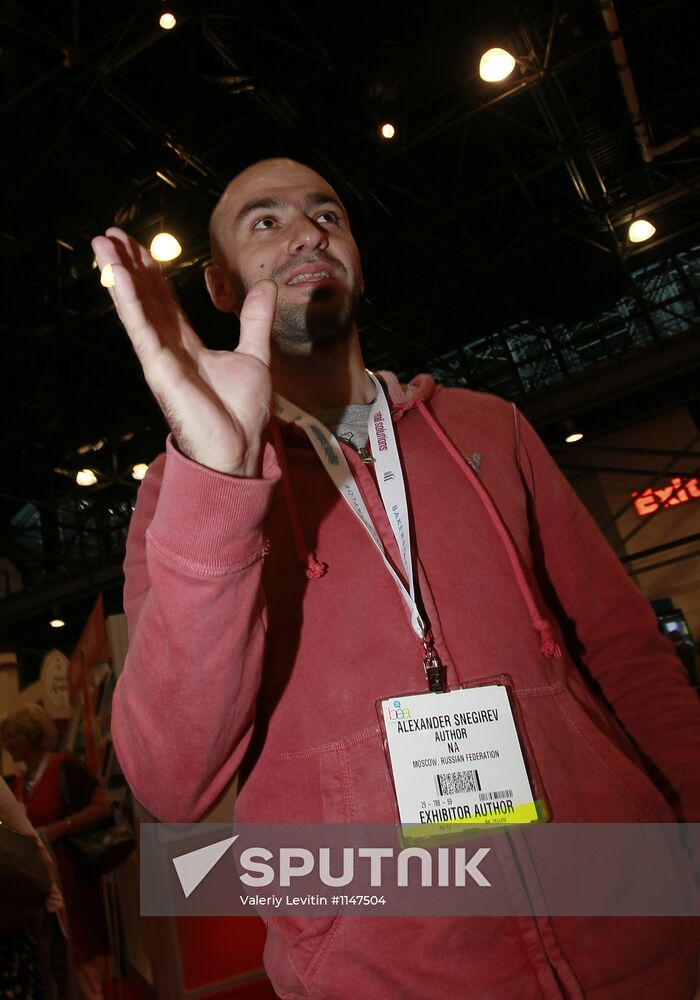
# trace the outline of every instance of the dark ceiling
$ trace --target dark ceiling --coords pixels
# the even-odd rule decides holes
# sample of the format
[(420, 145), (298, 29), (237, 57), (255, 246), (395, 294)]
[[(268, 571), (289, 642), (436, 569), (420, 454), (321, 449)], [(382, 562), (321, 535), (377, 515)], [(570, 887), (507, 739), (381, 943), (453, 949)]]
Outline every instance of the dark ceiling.
[[(451, 382), (500, 393), (521, 403), (548, 439), (565, 416), (576, 415), (594, 435), (622, 425), (640, 411), (667, 408), (696, 394), (700, 362), (696, 331), (700, 317), (700, 83), (697, 5), (694, 1), (616, 0), (615, 7), (593, 0), (402, 3), (196, 3), (107, 5), (78, 0), (25, 5), (5, 0), (0, 13), (5, 198), (0, 233), (3, 304), (2, 484), (0, 496), (0, 554), (22, 574), (19, 592), (0, 602), (0, 639), (30, 660), (58, 638), (45, 627), (53, 606), (71, 619), (58, 644), (69, 650), (86, 607), (102, 586), (110, 611), (119, 608), (119, 562), (134, 491), (131, 463), (150, 460), (161, 448), (165, 429), (92, 265), (90, 237), (116, 222), (146, 243), (163, 224), (180, 238), (184, 255), (167, 267), (197, 328), (212, 348), (234, 344), (236, 328), (209, 305), (202, 281), (208, 215), (229, 177), (256, 158), (283, 154), (305, 161), (327, 176), (347, 204), (363, 255), (367, 290), (360, 321), (367, 362), (406, 374), (426, 369)], [(616, 16), (641, 109), (635, 114), (624, 97), (602, 8)], [(481, 82), (477, 70), (481, 51), (498, 43), (519, 58), (515, 73), (500, 85)], [(644, 213), (654, 220), (656, 236), (636, 249), (626, 241), (626, 223)], [(98, 485), (81, 492), (72, 477), (85, 464), (98, 470)], [(164, 32), (157, 19), (168, 8), (178, 16), (177, 27)], [(387, 119), (397, 127), (393, 141), (381, 140), (378, 125)]]

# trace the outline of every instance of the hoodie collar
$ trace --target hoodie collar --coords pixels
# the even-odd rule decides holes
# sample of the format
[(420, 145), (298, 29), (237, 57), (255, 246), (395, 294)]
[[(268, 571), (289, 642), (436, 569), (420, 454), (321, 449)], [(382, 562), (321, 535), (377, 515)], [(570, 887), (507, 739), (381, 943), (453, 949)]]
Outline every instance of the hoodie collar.
[[(424, 402), (430, 400), (436, 391), (436, 383), (430, 374), (420, 374), (416, 376), (407, 384), (400, 383), (396, 375), (390, 371), (378, 370), (373, 373), (380, 379), (387, 393), (394, 422), (398, 421), (407, 412), (416, 406), (417, 402)], [(285, 438), (291, 442), (308, 443), (305, 432), (297, 426), (273, 417), (273, 421), (276, 421)]]

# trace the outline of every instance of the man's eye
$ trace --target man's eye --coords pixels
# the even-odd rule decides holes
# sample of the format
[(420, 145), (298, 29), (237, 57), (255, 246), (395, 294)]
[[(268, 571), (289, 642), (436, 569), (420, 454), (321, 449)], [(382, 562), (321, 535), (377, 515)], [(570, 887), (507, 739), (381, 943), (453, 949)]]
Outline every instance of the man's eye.
[(259, 230), (272, 228), (275, 224), (275, 220), (269, 217), (266, 217), (259, 220), (255, 223), (254, 228), (255, 229)]
[(318, 221), (326, 221), (336, 223), (339, 221), (339, 214), (332, 210), (327, 210), (318, 215)]

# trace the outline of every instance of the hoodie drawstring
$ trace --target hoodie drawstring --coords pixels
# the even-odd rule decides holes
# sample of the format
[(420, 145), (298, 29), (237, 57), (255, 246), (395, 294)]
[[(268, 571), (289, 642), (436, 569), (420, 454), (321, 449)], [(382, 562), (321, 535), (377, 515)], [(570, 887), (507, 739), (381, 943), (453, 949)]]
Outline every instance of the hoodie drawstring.
[(528, 611), (533, 628), (537, 631), (540, 637), (540, 651), (546, 657), (561, 658), (561, 650), (554, 638), (551, 622), (541, 616), (526, 577), (516, 548), (499, 512), (474, 469), (465, 460), (428, 409), (423, 401), (419, 400), (416, 405), (419, 411), (440, 442), (456, 463), (476, 493), (499, 536), (508, 556), (514, 576)]
[[(476, 472), (464, 459), (422, 400), (417, 400), (416, 405), (423, 418), (472, 487), (481, 502), (505, 549), (517, 584), (527, 609), (533, 627), (540, 637), (540, 652), (548, 658), (561, 658), (561, 650), (554, 637), (552, 623), (541, 615), (529, 585), (515, 545), (499, 512)], [(277, 422), (273, 419), (270, 424), (273, 441), (281, 471), (284, 491), (295, 543), (298, 561), (304, 567), (308, 579), (318, 579), (326, 574), (328, 566), (317, 558), (315, 553), (308, 550), (304, 539), (300, 516), (291, 482), (285, 449)]]
[(289, 514), (299, 563), (305, 567), (307, 579), (317, 579), (324, 576), (328, 568), (326, 564), (321, 562), (313, 552), (307, 550), (304, 538), (299, 511), (296, 502), (286, 458), (286, 453), (278, 425), (276, 421), (272, 420), (270, 425), (273, 442), (280, 468), (287, 506)]

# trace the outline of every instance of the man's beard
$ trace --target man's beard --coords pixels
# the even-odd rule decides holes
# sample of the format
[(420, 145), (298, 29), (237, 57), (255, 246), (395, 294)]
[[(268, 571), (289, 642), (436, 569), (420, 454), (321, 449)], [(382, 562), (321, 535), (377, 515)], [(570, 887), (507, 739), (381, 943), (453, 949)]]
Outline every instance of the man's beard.
[[(354, 328), (361, 291), (359, 282), (355, 281), (352, 285), (344, 284), (342, 293), (335, 284), (331, 287), (325, 285), (314, 291), (306, 302), (295, 304), (278, 297), (272, 333), (275, 344), (282, 353), (299, 355), (308, 353), (316, 346), (329, 345), (346, 340)], [(347, 279), (347, 270), (340, 261), (322, 254), (313, 258), (314, 263), (327, 260), (340, 280)], [(275, 271), (270, 276), (278, 283), (280, 290), (286, 286), (285, 278), (290, 269), (288, 265)], [(313, 262), (305, 260), (294, 264)]]

